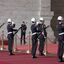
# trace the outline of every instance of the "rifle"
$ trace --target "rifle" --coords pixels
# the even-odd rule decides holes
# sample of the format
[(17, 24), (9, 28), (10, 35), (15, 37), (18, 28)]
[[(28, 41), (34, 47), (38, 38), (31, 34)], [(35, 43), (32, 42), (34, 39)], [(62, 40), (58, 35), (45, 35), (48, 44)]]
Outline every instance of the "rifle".
[(51, 26), (49, 25), (44, 28), (46, 29)]
[(21, 28), (20, 26), (14, 34), (15, 35)]
[(4, 23), (0, 25), (0, 29), (4, 24), (6, 23)]

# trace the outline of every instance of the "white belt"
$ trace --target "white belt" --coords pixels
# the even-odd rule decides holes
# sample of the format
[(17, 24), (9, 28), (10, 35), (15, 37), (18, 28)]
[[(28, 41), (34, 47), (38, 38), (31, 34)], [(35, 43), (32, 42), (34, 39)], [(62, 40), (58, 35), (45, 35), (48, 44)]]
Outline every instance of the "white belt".
[(8, 34), (11, 34), (13, 32), (8, 32)]
[(59, 34), (59, 35), (63, 35), (64, 33), (64, 32), (60, 33)]
[(35, 33), (37, 32), (33, 33), (31, 34), (33, 35), (37, 34)]

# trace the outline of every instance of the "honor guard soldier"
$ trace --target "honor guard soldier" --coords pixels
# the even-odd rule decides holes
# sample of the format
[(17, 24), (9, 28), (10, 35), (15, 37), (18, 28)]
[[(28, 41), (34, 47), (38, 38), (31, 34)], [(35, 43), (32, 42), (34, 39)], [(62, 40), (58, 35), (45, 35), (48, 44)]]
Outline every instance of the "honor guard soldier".
[(41, 21), (44, 19), (42, 18), (40, 18), (40, 21), (36, 23), (37, 27), (37, 31), (39, 42), (39, 54), (41, 55), (45, 55), (43, 54), (44, 46), (45, 39), (44, 36), (44, 28)]
[(46, 30), (49, 26), (50, 25), (46, 26), (44, 23), (44, 18), (43, 17), (39, 17), (41, 18), (39, 19), (42, 24), (42, 28), (44, 29), (44, 34), (45, 38), (47, 38), (47, 34)]
[(11, 20), (10, 17), (7, 21), (8, 23), (7, 28), (8, 36), (7, 34), (8, 42), (8, 48), (10, 56), (11, 55), (15, 55), (12, 53), (13, 47), (13, 40), (14, 36), (13, 31), (17, 31), (18, 30), (14, 29), (15, 25), (11, 23), (13, 22)]
[(63, 17), (62, 16), (58, 16), (57, 21), (58, 21), (57, 26), (58, 39), (58, 43), (59, 41), (58, 46), (58, 61), (60, 62), (64, 62), (63, 58), (64, 46), (64, 28)]
[(32, 35), (32, 58), (36, 58), (36, 56), (34, 55), (36, 55), (37, 43), (37, 31), (36, 26), (36, 22), (35, 18), (33, 18), (31, 19), (32, 23), (31, 27)]
[(26, 31), (27, 27), (24, 21), (23, 21), (21, 25), (21, 45), (22, 43), (22, 38), (24, 42), (24, 44), (26, 44), (25, 38), (26, 34)]

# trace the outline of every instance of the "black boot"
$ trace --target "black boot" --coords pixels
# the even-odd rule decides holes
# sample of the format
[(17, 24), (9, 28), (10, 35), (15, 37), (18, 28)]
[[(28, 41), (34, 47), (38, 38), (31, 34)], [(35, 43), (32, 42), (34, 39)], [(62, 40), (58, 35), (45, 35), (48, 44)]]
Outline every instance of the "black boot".
[(46, 56), (41, 52), (38, 54), (41, 56)]
[(59, 58), (61, 59), (58, 59), (58, 62), (64, 62), (63, 58)]
[(16, 55), (11, 52), (9, 54), (10, 55)]
[(38, 58), (36, 56), (32, 56), (32, 58)]

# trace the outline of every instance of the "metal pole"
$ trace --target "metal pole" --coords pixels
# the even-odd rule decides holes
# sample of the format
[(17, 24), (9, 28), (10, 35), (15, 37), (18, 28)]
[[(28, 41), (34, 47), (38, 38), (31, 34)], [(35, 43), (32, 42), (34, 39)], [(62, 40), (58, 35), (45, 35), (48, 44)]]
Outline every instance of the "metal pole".
[(4, 50), (4, 31), (2, 29), (2, 36), (1, 34), (2, 38), (2, 43), (1, 50)]
[(44, 53), (46, 57), (47, 55), (47, 38), (45, 38), (45, 48)]
[(29, 39), (28, 48), (27, 53), (30, 53), (30, 34), (31, 32), (29, 30)]
[(17, 33), (14, 37), (14, 52), (17, 51)]

